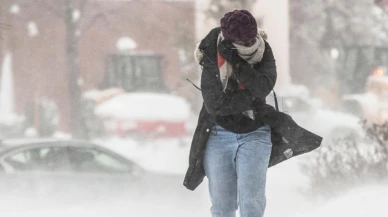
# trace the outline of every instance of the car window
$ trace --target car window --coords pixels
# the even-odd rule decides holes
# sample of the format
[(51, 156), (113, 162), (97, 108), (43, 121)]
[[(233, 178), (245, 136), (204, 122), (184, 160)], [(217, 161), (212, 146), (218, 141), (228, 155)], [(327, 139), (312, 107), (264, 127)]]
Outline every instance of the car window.
[(76, 171), (81, 172), (91, 172), (112, 173), (129, 172), (132, 170), (132, 166), (129, 162), (122, 160), (122, 159), (110, 154), (96, 149), (88, 148), (83, 148), (73, 147), (69, 149), (69, 156), (71, 164)]
[(5, 162), (15, 171), (58, 171), (69, 170), (70, 168), (67, 155), (67, 147), (45, 147), (43, 148), (38, 148), (21, 151), (10, 156), (5, 159)]

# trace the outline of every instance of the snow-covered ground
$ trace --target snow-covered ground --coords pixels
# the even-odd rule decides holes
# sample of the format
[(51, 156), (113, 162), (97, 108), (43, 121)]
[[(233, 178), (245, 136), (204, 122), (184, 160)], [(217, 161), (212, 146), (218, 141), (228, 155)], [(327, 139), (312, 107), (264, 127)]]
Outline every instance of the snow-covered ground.
[(386, 206), (388, 199), (388, 188), (385, 184), (385, 186), (373, 186), (355, 190), (344, 196), (327, 202), (327, 203), (304, 215), (300, 215), (300, 217), (325, 217), (329, 216), (334, 217), (346, 216), (353, 217), (363, 217), (367, 216), (376, 217), (388, 217), (388, 209)]
[[(295, 217), (321, 217), (325, 216), (338, 217), (348, 216), (357, 217), (371, 216), (376, 217), (388, 216), (388, 209), (383, 205), (384, 201), (388, 201), (388, 186), (374, 186), (357, 189), (345, 195), (326, 202), (314, 203), (312, 198), (307, 198), (303, 192), (308, 184), (308, 179), (300, 169), (298, 163), (308, 156), (304, 155), (285, 162), (268, 170), (267, 192), (267, 204), (266, 217), (290, 216)], [(190, 137), (183, 140), (162, 140), (158, 142), (139, 144), (132, 140), (126, 140), (114, 139), (100, 143), (114, 150), (119, 152), (148, 169), (165, 173), (172, 173), (184, 175), (185, 170), (187, 169)], [(197, 189), (207, 196), (207, 180)], [(211, 207), (209, 202), (209, 207), (199, 207), (199, 210), (207, 210)], [(211, 217), (209, 213), (203, 212), (203, 215)], [(183, 186), (176, 186), (178, 188)]]
[[(388, 210), (384, 205), (388, 199), (388, 186), (373, 186), (355, 190), (350, 193), (323, 203), (313, 203), (311, 198), (306, 198), (302, 192), (308, 182), (307, 178), (299, 168), (299, 163), (306, 155), (288, 161), (269, 169), (268, 173), (266, 217), (277, 217), (281, 216), (296, 217), (342, 217), (346, 216), (357, 217), (371, 216), (376, 217), (388, 217)], [(100, 217), (122, 217), (126, 216), (147, 217), (161, 216), (176, 217), (193, 217), (197, 216), (210, 217), (210, 203), (207, 190), (207, 183), (206, 178), (204, 182), (195, 192), (186, 190), (180, 201), (173, 201), (169, 204), (161, 206), (159, 194), (147, 201), (141, 200), (135, 201), (122, 198), (97, 198), (81, 203), (76, 201), (54, 202), (46, 198), (38, 198), (34, 202), (24, 201), (19, 198), (10, 198), (0, 199), (0, 216), (9, 217), (17, 217), (26, 216), (33, 217), (64, 216), (83, 217), (87, 216)], [(179, 175), (183, 178), (187, 166), (190, 138), (179, 140), (164, 140), (140, 143), (134, 140), (113, 138), (114, 139), (95, 141), (102, 145), (116, 151), (129, 158), (149, 170), (170, 174)], [(191, 207), (190, 197), (199, 197), (203, 205)], [(176, 189), (185, 188), (180, 184), (176, 184)]]

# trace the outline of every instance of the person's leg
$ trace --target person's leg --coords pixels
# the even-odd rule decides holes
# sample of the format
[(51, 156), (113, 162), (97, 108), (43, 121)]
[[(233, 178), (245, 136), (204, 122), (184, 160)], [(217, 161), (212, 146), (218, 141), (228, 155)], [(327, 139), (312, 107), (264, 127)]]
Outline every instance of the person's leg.
[(209, 191), (212, 204), (211, 212), (213, 217), (235, 217), (237, 208), (237, 177), (235, 165), (235, 160), (237, 148), (238, 146), (236, 138), (236, 134), (228, 131), (217, 125), (212, 130), (211, 134), (208, 141), (206, 150), (204, 154), (204, 167), (206, 175), (209, 181)]
[(245, 134), (240, 134), (237, 136), (239, 147), (237, 151), (236, 166), (238, 178), (238, 197), (241, 217), (263, 217), (266, 204), (265, 188), (266, 186), (266, 175), (272, 148), (271, 135), (271, 128), (267, 125), (265, 125), (254, 132)]

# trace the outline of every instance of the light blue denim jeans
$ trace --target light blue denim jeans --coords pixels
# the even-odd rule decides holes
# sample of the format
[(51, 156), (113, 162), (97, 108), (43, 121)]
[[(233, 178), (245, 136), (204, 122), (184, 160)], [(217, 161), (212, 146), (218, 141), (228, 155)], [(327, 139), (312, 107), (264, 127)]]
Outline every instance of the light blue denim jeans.
[(271, 130), (269, 126), (265, 125), (250, 133), (242, 134), (238, 134), (228, 131), (220, 126), (215, 124), (209, 137), (204, 157), (204, 167), (206, 175), (209, 181), (209, 189), (212, 206), (211, 211), (213, 217), (235, 217), (238, 207), (240, 212), (240, 217), (263, 217), (266, 204), (265, 188), (266, 186), (266, 175), (272, 148), (271, 135)]

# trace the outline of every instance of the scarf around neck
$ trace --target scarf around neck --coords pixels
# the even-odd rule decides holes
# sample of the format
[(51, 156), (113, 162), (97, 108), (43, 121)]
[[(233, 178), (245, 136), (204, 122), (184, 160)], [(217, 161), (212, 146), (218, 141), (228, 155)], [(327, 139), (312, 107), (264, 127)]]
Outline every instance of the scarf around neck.
[[(251, 46), (248, 47), (234, 43), (233, 44), (236, 48), (238, 51), (239, 56), (246, 61), (251, 65), (253, 65), (261, 61), (262, 60), (265, 48), (265, 43), (262, 35), (258, 34), (256, 38), (256, 42)], [(218, 66), (220, 73), (220, 79), (222, 83), (223, 87), (223, 91), (225, 91), (226, 90), (229, 78), (233, 75), (233, 66), (217, 52), (217, 56)], [(217, 44), (218, 45), (224, 38), (221, 31), (218, 37)], [(244, 85), (241, 83), (239, 83), (239, 89), (245, 89)]]
[(262, 60), (265, 48), (265, 43), (263, 38), (259, 36), (256, 37), (256, 42), (251, 46), (245, 46), (234, 43), (233, 44), (237, 49), (240, 57), (252, 65)]

